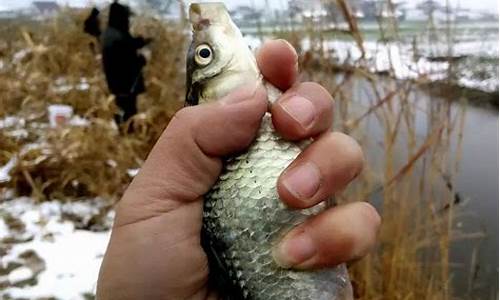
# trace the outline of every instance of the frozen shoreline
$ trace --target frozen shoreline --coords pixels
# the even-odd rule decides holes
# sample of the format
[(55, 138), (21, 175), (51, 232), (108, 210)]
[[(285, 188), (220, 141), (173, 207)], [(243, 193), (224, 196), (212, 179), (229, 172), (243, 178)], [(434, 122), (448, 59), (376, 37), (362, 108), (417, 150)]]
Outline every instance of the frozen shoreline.
[[(499, 48), (498, 33), (481, 36), (476, 36), (472, 33), (466, 32), (456, 38), (451, 48), (443, 41), (432, 43), (428, 41), (422, 41), (415, 44), (410, 41), (402, 42), (379, 42), (371, 40), (364, 40), (363, 45), (365, 52), (365, 60), (361, 62), (362, 53), (357, 44), (352, 40), (331, 39), (323, 40), (321, 47), (327, 51), (324, 55), (334, 63), (357, 67), (364, 67), (375, 73), (388, 73), (397, 79), (423, 79), (429, 82), (441, 81), (448, 78), (449, 62), (445, 59), (451, 49), (453, 60), (458, 59), (453, 65), (456, 78), (454, 80), (458, 86), (478, 90), (489, 93), (498, 91), (499, 87), (498, 66)], [(246, 39), (252, 49), (258, 49), (262, 43), (260, 39), (254, 35), (247, 35)], [(303, 51), (307, 51), (313, 48), (309, 39), (301, 39), (301, 46)], [(315, 48), (321, 46), (316, 44)]]

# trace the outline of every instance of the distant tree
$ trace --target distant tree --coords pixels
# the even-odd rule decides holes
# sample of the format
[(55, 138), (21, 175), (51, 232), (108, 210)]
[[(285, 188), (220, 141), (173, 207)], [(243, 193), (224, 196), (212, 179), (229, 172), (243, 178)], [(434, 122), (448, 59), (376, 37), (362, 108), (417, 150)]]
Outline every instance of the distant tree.
[(423, 1), (417, 5), (417, 9), (421, 10), (425, 15), (429, 16), (433, 16), (436, 11), (444, 9), (443, 8), (443, 6), (438, 2), (434, 0), (427, 0)]
[(429, 45), (435, 44), (439, 40), (439, 36), (435, 21), (435, 13), (441, 10), (446, 10), (439, 2), (432, 0), (425, 0), (418, 4), (416, 8), (422, 11), (424, 15), (428, 18), (427, 22), (428, 40)]
[(303, 9), (301, 1), (297, 0), (289, 0), (288, 3), (289, 16), (292, 18), (294, 18), (300, 15)]
[(339, 18), (341, 15), (339, 8), (336, 1), (322, 1), (322, 4), (324, 8), (327, 12), (328, 13), (328, 17), (330, 20), (331, 21), (335, 22), (339, 20)]
[(170, 12), (172, 4), (176, 1), (174, 0), (145, 0), (146, 3), (152, 8), (156, 10), (158, 14), (167, 14)]
[[(364, 16), (376, 13), (375, 12), (375, 7), (376, 1), (366, 0), (347, 0), (346, 2), (353, 13), (356, 15), (359, 13), (363, 13)], [(328, 13), (329, 17), (333, 20), (341, 20), (343, 17), (338, 5), (336, 1), (327, 1), (322, 1), (323, 6)]]
[(263, 15), (263, 11), (251, 6), (247, 6), (243, 5), (236, 8), (236, 12), (237, 10), (241, 15), (244, 21), (255, 21), (260, 19)]

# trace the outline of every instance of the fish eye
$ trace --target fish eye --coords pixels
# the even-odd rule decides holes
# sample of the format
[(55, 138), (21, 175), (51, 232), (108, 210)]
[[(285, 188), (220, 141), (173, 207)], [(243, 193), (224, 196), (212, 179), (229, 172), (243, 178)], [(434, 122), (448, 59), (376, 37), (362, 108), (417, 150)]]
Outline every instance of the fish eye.
[(206, 59), (210, 57), (211, 53), (211, 52), (208, 48), (205, 48), (201, 49), (199, 53), (200, 57), (201, 57)]
[(196, 48), (195, 55), (195, 60), (198, 65), (205, 66), (211, 63), (213, 59), (213, 52), (209, 45), (203, 44)]

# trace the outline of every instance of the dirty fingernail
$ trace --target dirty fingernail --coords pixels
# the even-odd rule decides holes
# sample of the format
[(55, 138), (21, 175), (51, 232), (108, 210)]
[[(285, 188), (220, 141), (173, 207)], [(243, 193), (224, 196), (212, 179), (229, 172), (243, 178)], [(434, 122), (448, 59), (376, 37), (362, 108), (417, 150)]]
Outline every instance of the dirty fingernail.
[(312, 258), (316, 253), (316, 248), (312, 239), (305, 231), (299, 234), (292, 237), (288, 237), (283, 240), (274, 251), (273, 254), (275, 260), (278, 265), (284, 268), (289, 268), (298, 266), (302, 264)]
[(300, 200), (306, 201), (310, 198), (314, 196), (317, 192), (320, 186), (320, 173), (319, 169), (315, 164), (311, 163), (306, 163), (306, 164), (296, 167), (289, 171), (284, 175), (283, 183), (285, 188), (292, 194)]
[(301, 96), (295, 95), (283, 101), (281, 105), (284, 110), (296, 121), (305, 129), (307, 129), (312, 126), (316, 115), (315, 109), (313, 103), (307, 99)]

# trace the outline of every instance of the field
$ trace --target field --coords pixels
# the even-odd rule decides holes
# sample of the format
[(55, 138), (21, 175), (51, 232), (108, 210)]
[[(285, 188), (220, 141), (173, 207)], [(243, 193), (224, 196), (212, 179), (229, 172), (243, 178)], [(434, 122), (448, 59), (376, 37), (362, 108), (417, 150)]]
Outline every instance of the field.
[[(187, 30), (179, 24), (159, 21), (149, 17), (137, 17), (134, 22), (134, 33), (155, 37), (148, 54), (149, 62), (146, 73), (148, 91), (140, 100), (140, 113), (128, 125), (134, 131), (116, 127), (112, 120), (116, 108), (106, 88), (94, 39), (80, 32), (86, 12), (66, 11), (55, 19), (41, 22), (19, 20), (0, 24), (0, 167), (0, 213), (0, 299), (92, 299), (98, 269), (106, 244), (113, 218), (113, 208), (141, 165), (154, 143), (184, 100), (184, 59), (188, 39)], [(453, 263), (449, 256), (453, 243), (462, 240), (472, 241), (485, 236), (480, 232), (464, 232), (455, 226), (464, 213), (455, 183), (460, 167), (467, 98), (463, 94), (479, 87), (455, 88), (460, 78), (449, 78), (451, 66), (439, 64), (440, 78), (432, 78), (435, 64), (408, 75), (394, 67), (394, 54), (380, 56), (369, 47), (378, 45), (386, 50), (394, 48), (393, 40), (376, 44), (368, 32), (366, 41), (351, 20), (344, 38), (332, 40), (333, 33), (276, 31), (274, 35), (287, 38), (300, 50), (301, 79), (318, 81), (328, 88), (336, 100), (336, 130), (352, 134), (367, 152), (367, 167), (356, 184), (338, 196), (340, 202), (364, 200), (374, 203), (384, 217), (377, 250), (364, 259), (349, 266), (357, 299), (484, 299), (497, 297), (493, 289), (479, 297), (472, 285), (466, 287), (453, 280)], [(52, 128), (48, 125), (47, 107), (52, 104), (67, 104), (73, 107), (76, 115), (67, 126)], [(436, 80), (454, 90), (445, 97), (435, 97), (432, 89)], [(470, 268), (459, 269), (466, 278), (473, 278), (476, 257), (470, 252)], [(488, 72), (484, 81), (495, 81), (498, 96), (498, 77), (492, 80)], [(366, 60), (353, 56), (354, 52), (365, 53)], [(378, 69), (379, 61), (386, 61), (388, 68)], [(251, 44), (258, 44), (255, 37), (249, 37)], [(486, 96), (496, 92), (486, 88)], [(427, 64), (430, 56), (425, 54)]]

